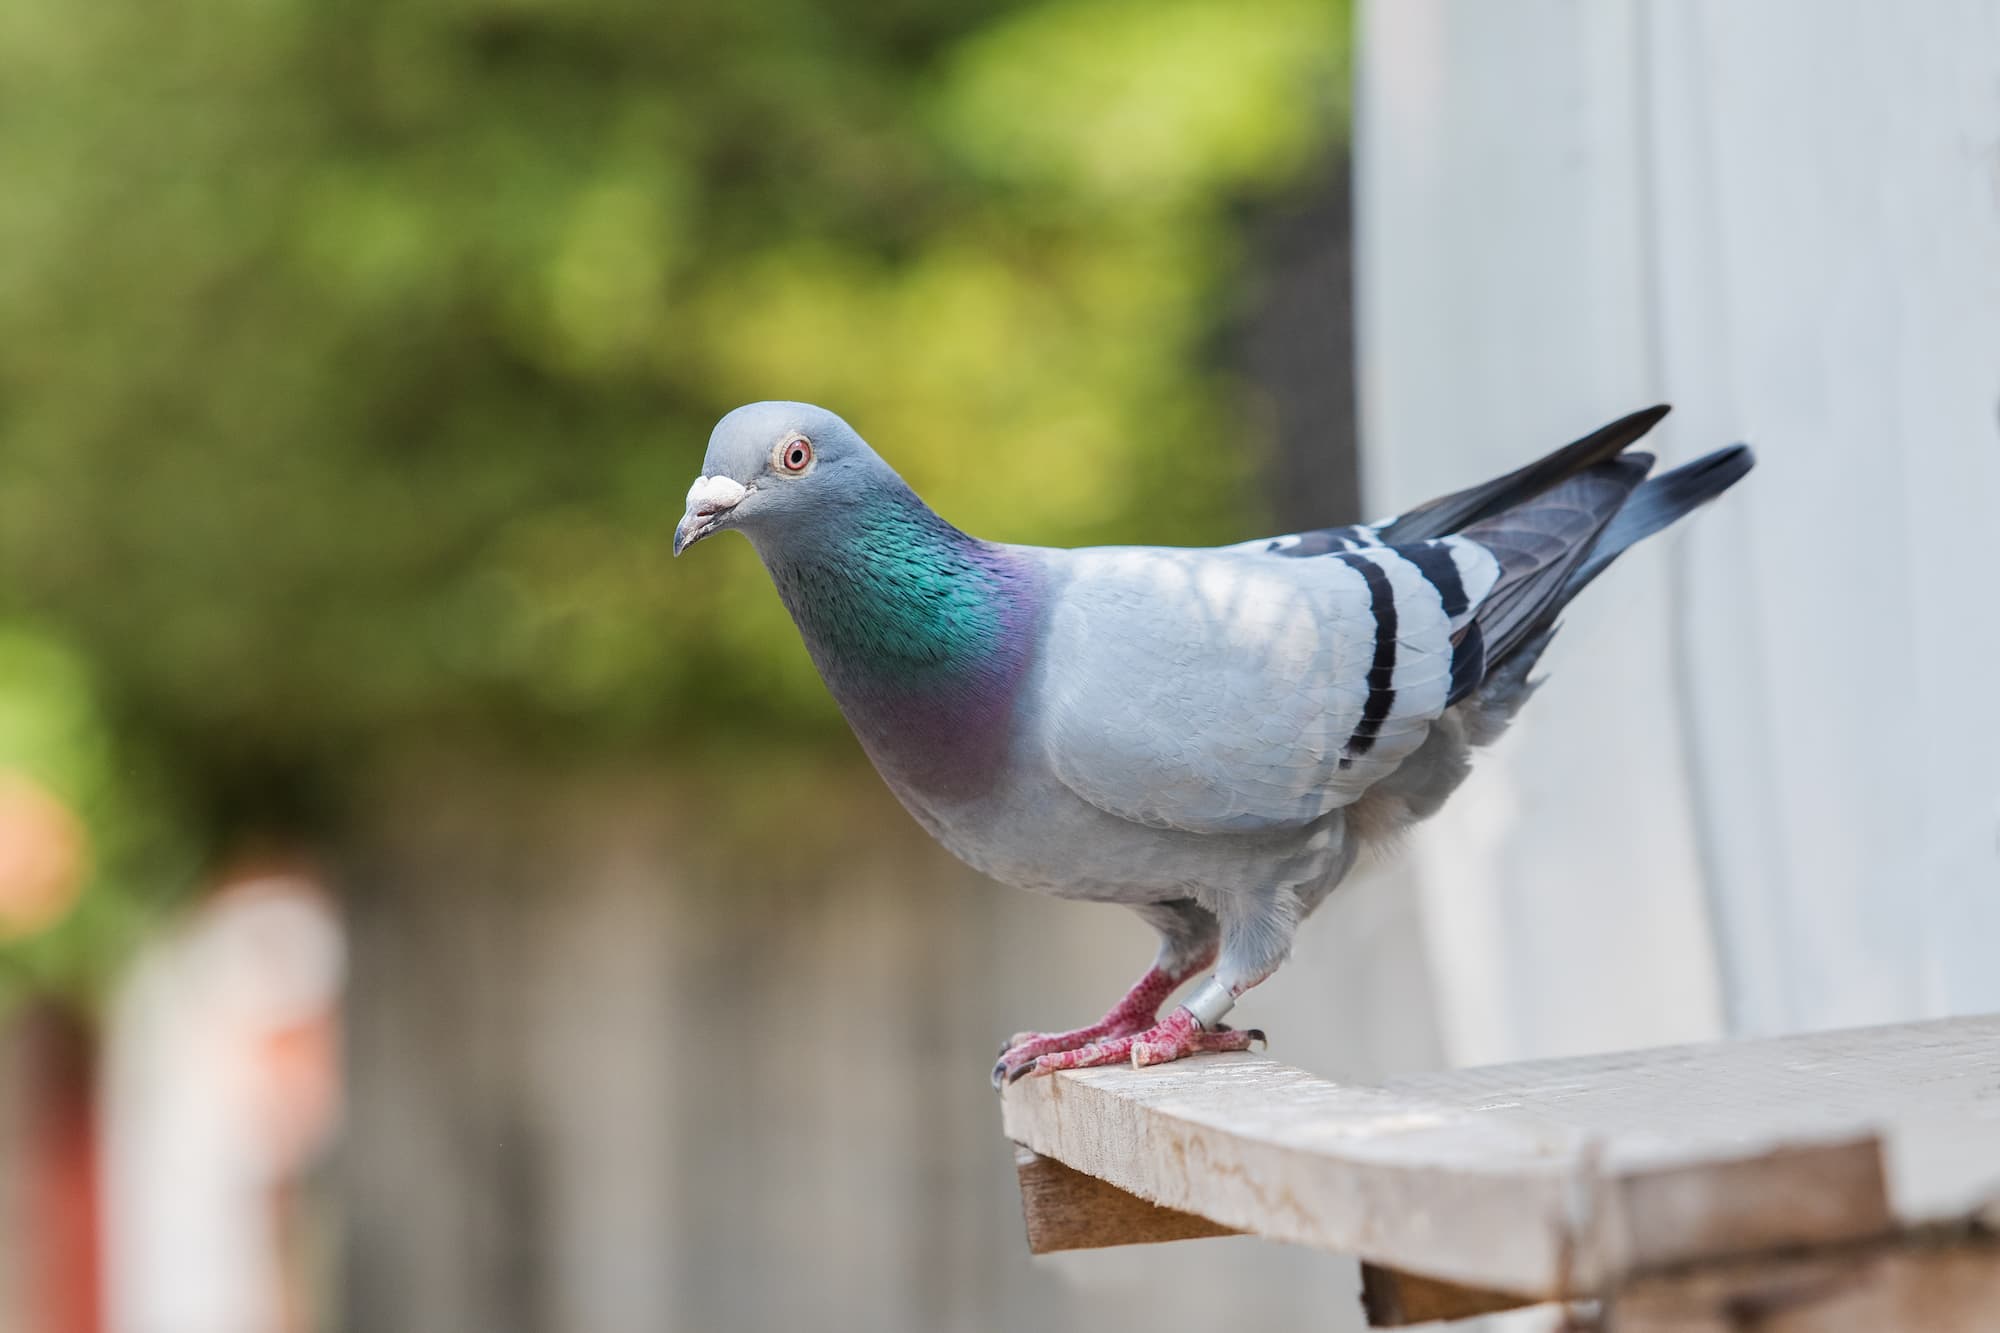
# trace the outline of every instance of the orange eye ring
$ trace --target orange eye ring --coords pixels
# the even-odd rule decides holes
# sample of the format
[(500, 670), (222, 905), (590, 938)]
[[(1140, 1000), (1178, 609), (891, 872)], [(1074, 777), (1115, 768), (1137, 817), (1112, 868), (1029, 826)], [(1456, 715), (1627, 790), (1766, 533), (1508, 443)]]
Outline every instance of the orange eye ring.
[(814, 460), (814, 452), (810, 441), (802, 436), (792, 436), (780, 443), (773, 456), (780, 471), (793, 475), (803, 474), (810, 468)]

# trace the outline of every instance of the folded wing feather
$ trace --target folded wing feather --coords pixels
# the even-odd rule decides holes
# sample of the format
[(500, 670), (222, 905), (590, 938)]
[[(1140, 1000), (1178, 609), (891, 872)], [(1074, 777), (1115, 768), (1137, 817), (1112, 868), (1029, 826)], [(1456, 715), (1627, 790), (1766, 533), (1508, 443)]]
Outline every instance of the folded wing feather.
[(1069, 579), (1053, 612), (1048, 637), (1043, 743), (1054, 771), (1077, 795), (1108, 812), (1149, 825), (1205, 833), (1295, 827), (1354, 800), (1418, 746), (1447, 703), (1456, 631), (1466, 624), (1499, 574), (1497, 561), (1474, 542), (1449, 538), (1406, 548), (1376, 546), (1314, 559), (1271, 560), (1254, 549), (1103, 548), (1073, 552)]

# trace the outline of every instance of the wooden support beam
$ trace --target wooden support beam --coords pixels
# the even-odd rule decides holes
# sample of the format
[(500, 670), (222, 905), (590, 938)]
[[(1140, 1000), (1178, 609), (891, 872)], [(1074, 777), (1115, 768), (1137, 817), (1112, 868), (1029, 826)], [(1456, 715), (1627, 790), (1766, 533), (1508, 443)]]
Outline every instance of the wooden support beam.
[(1361, 1267), (1361, 1302), (1370, 1328), (1392, 1328), (1459, 1319), (1517, 1308), (1532, 1302), (1520, 1296), (1433, 1279), (1383, 1265), (1364, 1263)]
[(1006, 1089), (1002, 1112), (1009, 1138), (1146, 1201), (1254, 1234), (1339, 1251), (1408, 1274), (1533, 1301), (1609, 1292), (1630, 1277), (1732, 1256), (1876, 1239), (1904, 1226), (1957, 1214), (2000, 1186), (2000, 1079), (1993, 1078), (2000, 1018), (1976, 1018), (1755, 1042), (1706, 1045), (1445, 1073), (1376, 1086), (1331, 1083), (1254, 1056), (1209, 1056), (1144, 1070), (1109, 1068), (1025, 1080)]
[(1233, 1229), (1197, 1215), (1162, 1207), (1017, 1145), (1015, 1156), (1030, 1252), (1035, 1254), (1236, 1234)]
[(1976, 1229), (1960, 1229), (1956, 1234), (1928, 1233), (1806, 1255), (1747, 1258), (1683, 1271), (1638, 1277), (1609, 1301), (1604, 1318), (1607, 1333), (1865, 1333), (1989, 1333), (2000, 1326), (2000, 1239)]

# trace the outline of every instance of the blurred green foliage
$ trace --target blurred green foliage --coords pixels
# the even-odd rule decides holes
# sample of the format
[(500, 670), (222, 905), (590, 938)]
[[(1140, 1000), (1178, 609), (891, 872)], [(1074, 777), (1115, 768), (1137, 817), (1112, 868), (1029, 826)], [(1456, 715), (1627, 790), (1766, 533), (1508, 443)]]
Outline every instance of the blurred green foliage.
[(0, 616), (32, 621), (72, 653), (124, 754), (151, 756), (191, 819), (226, 828), (287, 817), (400, 753), (495, 742), (550, 756), (826, 744), (838, 723), (746, 543), (716, 542), (670, 567), (670, 536), (715, 416), (750, 398), (805, 397), (844, 412), (945, 515), (981, 535), (1060, 543), (1242, 537), (1257, 436), (1212, 349), (1240, 264), (1235, 211), (1322, 168), (1345, 106), (1345, 7), (1295, 0), (657, 4), (628, 0), (107, 0), (12, 0), (0, 17)]
[(177, 816), (166, 786), (123, 754), (98, 706), (91, 670), (78, 656), (51, 638), (17, 627), (0, 627), (0, 786), (26, 780), (74, 814), (88, 833), (84, 890), (74, 907), (50, 928), (0, 950), (0, 1012), (19, 997), (53, 990), (93, 992), (163, 903), (190, 878), (195, 865), (186, 823)]

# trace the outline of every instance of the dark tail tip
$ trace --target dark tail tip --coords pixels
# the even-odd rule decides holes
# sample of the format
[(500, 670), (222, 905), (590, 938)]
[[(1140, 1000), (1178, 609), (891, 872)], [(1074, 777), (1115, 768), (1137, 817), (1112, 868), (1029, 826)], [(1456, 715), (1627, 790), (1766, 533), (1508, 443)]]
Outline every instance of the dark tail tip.
[(1607, 533), (1607, 538), (1627, 522), (1653, 522), (1657, 525), (1635, 533), (1631, 540), (1639, 540), (1717, 496), (1743, 478), (1754, 467), (1755, 456), (1749, 445), (1738, 442), (1653, 478), (1635, 494)]
[(1752, 470), (1756, 457), (1748, 445), (1739, 442), (1650, 479), (1638, 488), (1603, 531), (1586, 562), (1572, 575), (1563, 600), (1572, 597), (1625, 549), (1658, 532), (1728, 489)]

